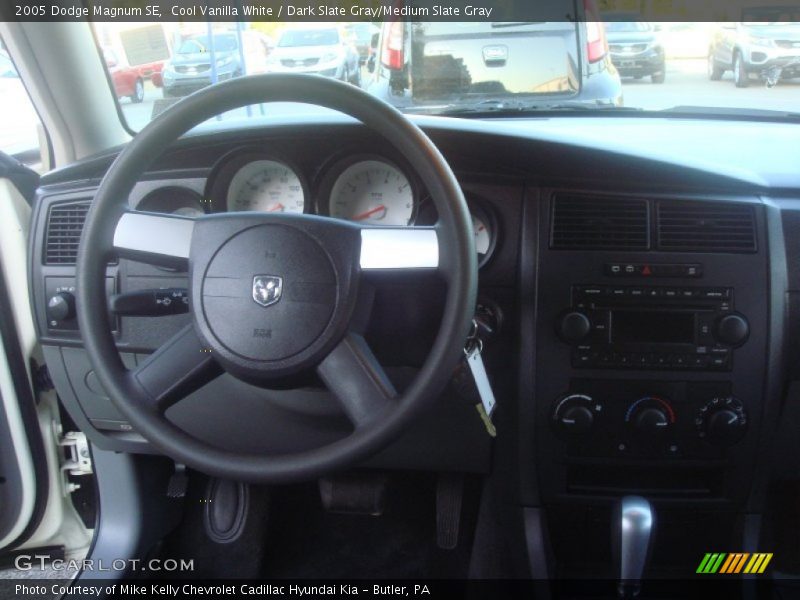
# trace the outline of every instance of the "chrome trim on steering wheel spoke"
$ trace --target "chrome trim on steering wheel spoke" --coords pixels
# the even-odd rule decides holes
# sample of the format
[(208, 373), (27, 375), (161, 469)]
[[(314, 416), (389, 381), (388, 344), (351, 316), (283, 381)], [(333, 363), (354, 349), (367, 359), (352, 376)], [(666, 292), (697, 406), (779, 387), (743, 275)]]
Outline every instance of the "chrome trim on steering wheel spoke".
[(437, 232), (432, 228), (381, 228), (365, 228), (361, 230), (361, 242), (360, 265), (363, 270), (432, 269), (439, 268), (439, 244)]
[(116, 228), (113, 241), (115, 250), (123, 257), (137, 255), (146, 261), (148, 255), (154, 258), (161, 257), (188, 260), (189, 256), (194, 225), (194, 220), (189, 218), (137, 212), (126, 212), (121, 217)]

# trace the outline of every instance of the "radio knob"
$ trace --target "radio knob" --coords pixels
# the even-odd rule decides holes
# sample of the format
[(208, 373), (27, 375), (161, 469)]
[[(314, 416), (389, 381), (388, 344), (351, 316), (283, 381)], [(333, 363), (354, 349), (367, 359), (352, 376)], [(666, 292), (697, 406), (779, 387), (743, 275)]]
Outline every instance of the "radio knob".
[(602, 410), (602, 406), (590, 396), (582, 394), (571, 394), (561, 398), (556, 405), (553, 415), (553, 423), (561, 432), (572, 435), (585, 434), (591, 430), (595, 422), (595, 414)]
[(730, 314), (722, 317), (717, 321), (715, 329), (715, 336), (718, 341), (731, 346), (738, 346), (744, 343), (747, 339), (749, 335), (749, 325), (747, 320), (742, 316), (738, 314)]
[(557, 332), (560, 338), (564, 341), (569, 343), (581, 341), (588, 336), (591, 330), (591, 323), (587, 315), (578, 311), (570, 311), (561, 316), (558, 323)]

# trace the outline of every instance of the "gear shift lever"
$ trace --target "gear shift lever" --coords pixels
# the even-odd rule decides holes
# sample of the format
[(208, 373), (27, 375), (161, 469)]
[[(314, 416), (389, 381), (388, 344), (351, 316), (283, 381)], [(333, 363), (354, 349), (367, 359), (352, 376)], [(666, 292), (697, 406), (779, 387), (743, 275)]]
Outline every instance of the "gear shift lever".
[(625, 496), (619, 502), (614, 514), (615, 520), (612, 524), (612, 546), (619, 575), (619, 585), (618, 590), (621, 598), (632, 598), (638, 595), (640, 588), (640, 583), (648, 558), (651, 546), (653, 528), (655, 519), (652, 507), (649, 501), (639, 496)]

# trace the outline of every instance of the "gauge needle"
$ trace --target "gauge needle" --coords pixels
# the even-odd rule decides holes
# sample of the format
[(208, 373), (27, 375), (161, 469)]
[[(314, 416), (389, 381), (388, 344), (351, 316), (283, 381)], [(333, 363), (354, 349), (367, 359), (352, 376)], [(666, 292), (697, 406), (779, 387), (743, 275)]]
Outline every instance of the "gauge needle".
[(385, 211), (386, 209), (385, 205), (381, 204), (376, 207), (364, 212), (354, 216), (352, 220), (358, 221), (366, 219), (375, 214), (381, 211)]
[(268, 210), (267, 212), (283, 211), (286, 208), (280, 202), (269, 209)]

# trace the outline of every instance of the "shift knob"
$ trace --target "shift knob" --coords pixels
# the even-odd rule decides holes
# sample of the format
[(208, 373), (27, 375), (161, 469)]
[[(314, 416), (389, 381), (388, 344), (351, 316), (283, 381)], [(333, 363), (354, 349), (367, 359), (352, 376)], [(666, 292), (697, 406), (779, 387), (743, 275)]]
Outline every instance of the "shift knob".
[(639, 592), (641, 579), (650, 553), (652, 538), (652, 531), (654, 524), (654, 514), (650, 502), (641, 496), (625, 496), (620, 500), (616, 510), (615, 519), (612, 523), (612, 544), (618, 568), (619, 578), (619, 584), (618, 591), (621, 598), (634, 598)]

